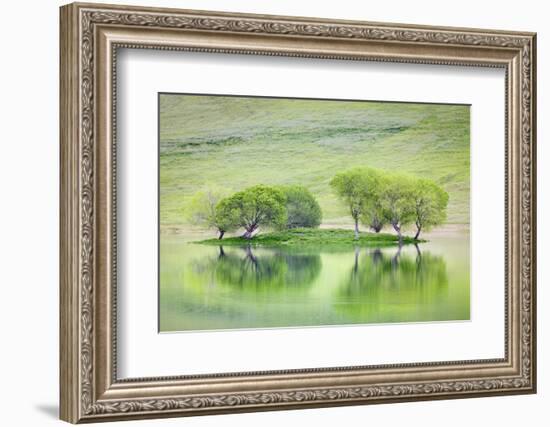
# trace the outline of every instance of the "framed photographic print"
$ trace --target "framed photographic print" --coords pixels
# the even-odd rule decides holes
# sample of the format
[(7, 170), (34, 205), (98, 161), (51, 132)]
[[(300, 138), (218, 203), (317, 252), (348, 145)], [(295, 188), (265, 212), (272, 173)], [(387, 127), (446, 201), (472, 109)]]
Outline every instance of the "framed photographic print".
[(84, 422), (527, 393), (536, 391), (536, 330), (535, 34), (528, 33), (88, 4), (73, 4), (61, 7), (61, 419), (74, 423)]

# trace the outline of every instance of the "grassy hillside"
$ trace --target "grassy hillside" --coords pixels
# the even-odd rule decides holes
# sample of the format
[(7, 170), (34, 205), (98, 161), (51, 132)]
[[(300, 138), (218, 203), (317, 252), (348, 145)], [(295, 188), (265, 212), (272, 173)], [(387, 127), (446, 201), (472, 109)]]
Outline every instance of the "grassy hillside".
[(347, 224), (350, 220), (345, 209), (330, 190), (328, 183), (336, 172), (356, 166), (367, 166), (410, 173), (435, 180), (449, 192), (448, 223), (469, 223), (469, 180), (470, 162), (469, 139), (469, 110), (468, 106), (300, 100), (174, 95), (160, 95), (160, 209), (162, 226), (185, 226), (184, 209), (187, 198), (205, 185), (213, 184), (235, 190), (256, 184), (299, 184), (308, 187), (318, 199), (323, 211), (324, 222), (332, 224)]

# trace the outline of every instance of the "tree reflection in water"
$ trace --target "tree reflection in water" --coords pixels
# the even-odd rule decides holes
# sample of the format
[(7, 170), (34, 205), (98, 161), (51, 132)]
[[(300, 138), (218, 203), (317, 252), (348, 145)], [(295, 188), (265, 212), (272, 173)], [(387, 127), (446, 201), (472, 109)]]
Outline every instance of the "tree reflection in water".
[(241, 247), (238, 251), (227, 251), (220, 245), (218, 255), (196, 263), (194, 267), (195, 272), (211, 273), (217, 284), (236, 287), (245, 290), (257, 291), (263, 289), (303, 288), (308, 286), (318, 277), (322, 266), (320, 254), (302, 254), (292, 253), (275, 250), (266, 250), (256, 251), (250, 246)]
[(349, 273), (340, 286), (338, 293), (341, 302), (345, 300), (345, 304), (336, 302), (335, 306), (340, 312), (357, 315), (358, 311), (363, 312), (377, 310), (381, 302), (393, 305), (397, 313), (400, 305), (404, 307), (414, 304), (421, 310), (423, 305), (438, 298), (445, 293), (448, 285), (448, 279), (446, 263), (443, 257), (428, 253), (422, 253), (416, 244), (416, 254), (412, 254), (401, 247), (397, 248), (393, 253), (379, 249), (371, 249), (363, 250), (357, 247), (354, 253), (354, 263)]
[(161, 273), (161, 330), (203, 330), (268, 327), (308, 326), (466, 320), (470, 318), (469, 267), (469, 241), (464, 239), (421, 244), (418, 249), (413, 246), (372, 248), (348, 246), (283, 247), (279, 248), (193, 245), (183, 241), (163, 247), (164, 261)]

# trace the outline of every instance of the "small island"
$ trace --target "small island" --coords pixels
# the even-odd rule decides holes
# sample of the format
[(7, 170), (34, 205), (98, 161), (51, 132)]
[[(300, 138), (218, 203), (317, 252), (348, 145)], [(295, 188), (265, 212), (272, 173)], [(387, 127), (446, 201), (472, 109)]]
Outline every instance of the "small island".
[[(334, 246), (338, 245), (368, 247), (377, 247), (394, 246), (400, 244), (399, 237), (393, 234), (385, 233), (376, 233), (364, 232), (356, 239), (353, 230), (335, 229), (296, 228), (282, 231), (275, 231), (257, 235), (249, 239), (238, 236), (223, 239), (223, 246), (239, 246), (246, 245), (262, 247), (295, 246), (322, 246), (329, 245)], [(405, 236), (401, 239), (401, 244), (417, 244), (426, 241)], [(214, 245), (219, 246), (222, 242), (217, 238), (192, 242), (196, 243)]]
[[(359, 167), (336, 174), (328, 184), (349, 213), (353, 229), (322, 227), (322, 210), (317, 200), (307, 188), (299, 185), (273, 186), (259, 184), (229, 195), (214, 189), (198, 192), (192, 198), (188, 209), (190, 222), (217, 230), (218, 237), (194, 242), (202, 244), (236, 246), (246, 245), (271, 247), (278, 246), (337, 245), (365, 247), (401, 246), (407, 244), (417, 244), (426, 241), (419, 238), (421, 231), (445, 221), (448, 195), (442, 188), (433, 181), (402, 174), (396, 174), (365, 167)], [(403, 228), (413, 224), (417, 228), (413, 237), (403, 235)], [(396, 234), (381, 233), (384, 227), (391, 227)], [(226, 233), (234, 233), (241, 230), (243, 234), (226, 237)], [(360, 225), (368, 227), (372, 232), (361, 231)]]

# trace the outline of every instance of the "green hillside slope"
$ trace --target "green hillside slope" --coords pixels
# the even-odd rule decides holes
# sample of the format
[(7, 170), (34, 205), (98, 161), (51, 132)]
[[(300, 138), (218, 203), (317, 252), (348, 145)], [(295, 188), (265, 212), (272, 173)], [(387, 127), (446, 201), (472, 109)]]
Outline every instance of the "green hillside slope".
[(436, 180), (449, 192), (448, 223), (469, 223), (469, 176), (470, 172), (469, 127), (469, 106), (446, 105), (300, 100), (174, 95), (160, 95), (160, 209), (162, 226), (185, 226), (184, 210), (186, 198), (209, 183), (235, 190), (256, 184), (299, 184), (308, 187), (319, 200), (326, 223), (343, 224), (349, 222), (346, 211), (331, 191), (328, 183), (336, 172), (356, 166), (369, 166), (392, 171), (406, 172)]

